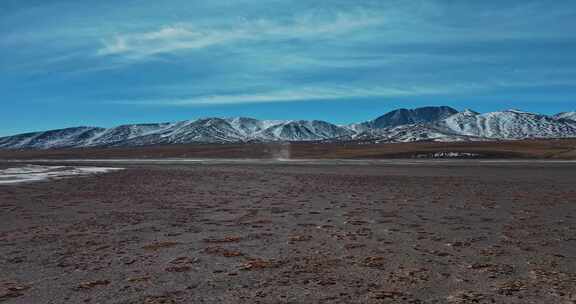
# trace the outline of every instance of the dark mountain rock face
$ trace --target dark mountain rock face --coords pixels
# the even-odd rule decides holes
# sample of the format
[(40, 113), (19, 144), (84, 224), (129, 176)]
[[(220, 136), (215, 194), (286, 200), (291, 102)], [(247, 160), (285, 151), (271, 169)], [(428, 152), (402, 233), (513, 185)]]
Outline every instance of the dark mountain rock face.
[(378, 128), (378, 129), (410, 124), (422, 123), (426, 123), (444, 119), (459, 112), (451, 107), (443, 106), (437, 107), (425, 107), (414, 109), (400, 109), (392, 111), (381, 116), (370, 122), (372, 128)]

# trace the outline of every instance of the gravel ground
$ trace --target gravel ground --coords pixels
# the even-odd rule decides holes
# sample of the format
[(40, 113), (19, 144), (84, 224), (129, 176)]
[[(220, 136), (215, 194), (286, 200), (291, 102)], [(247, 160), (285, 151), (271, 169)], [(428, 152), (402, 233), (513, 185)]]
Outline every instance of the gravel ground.
[(0, 186), (0, 302), (18, 303), (304, 303), (576, 303), (576, 164), (489, 166), (460, 164), (412, 165), (269, 165), (132, 166), (126, 170), (88, 177), (5, 186)]

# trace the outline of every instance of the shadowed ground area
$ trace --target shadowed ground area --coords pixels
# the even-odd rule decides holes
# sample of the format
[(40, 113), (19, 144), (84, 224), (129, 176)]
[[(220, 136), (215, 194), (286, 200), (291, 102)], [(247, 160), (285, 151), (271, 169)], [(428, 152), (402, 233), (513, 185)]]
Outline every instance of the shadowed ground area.
[(0, 302), (13, 303), (430, 303), (575, 303), (576, 292), (576, 164), (489, 164), (460, 162), (410, 165), (378, 164), (337, 165), (291, 164), (131, 165), (125, 170), (79, 178), (0, 186)]

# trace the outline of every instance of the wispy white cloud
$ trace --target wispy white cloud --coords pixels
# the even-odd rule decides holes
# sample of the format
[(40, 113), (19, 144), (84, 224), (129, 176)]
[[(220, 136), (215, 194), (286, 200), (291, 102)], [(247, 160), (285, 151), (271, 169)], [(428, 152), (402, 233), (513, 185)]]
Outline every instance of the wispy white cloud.
[(131, 100), (117, 101), (114, 103), (127, 104), (156, 105), (167, 106), (190, 106), (213, 105), (264, 103), (303, 101), (326, 100), (332, 100), (356, 98), (391, 97), (422, 96), (437, 95), (468, 92), (475, 90), (482, 89), (482, 85), (466, 84), (459, 85), (425, 86), (385, 87), (387, 86), (361, 87), (341, 86), (331, 87), (305, 87), (289, 90), (283, 90), (244, 94), (227, 94), (207, 95), (191, 97), (171, 98), (167, 98), (148, 100)]
[(349, 12), (342, 12), (328, 16), (319, 17), (314, 15), (300, 15), (283, 22), (267, 19), (248, 20), (240, 19), (232, 25), (208, 27), (203, 27), (188, 23), (178, 23), (165, 26), (155, 31), (117, 34), (113, 38), (103, 40), (103, 46), (96, 53), (101, 56), (112, 55), (120, 55), (137, 59), (163, 53), (171, 53), (184, 50), (202, 49), (212, 46), (244, 41), (276, 41), (290, 39), (320, 39), (346, 33), (380, 24), (384, 21), (383, 17), (363, 10), (357, 10)]

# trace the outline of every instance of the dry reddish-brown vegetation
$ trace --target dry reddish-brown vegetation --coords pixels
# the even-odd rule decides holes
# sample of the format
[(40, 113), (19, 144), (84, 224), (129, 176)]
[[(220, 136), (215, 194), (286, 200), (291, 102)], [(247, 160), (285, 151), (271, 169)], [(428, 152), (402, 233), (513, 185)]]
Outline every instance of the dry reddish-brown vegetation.
[(473, 153), (485, 158), (528, 158), (551, 159), (576, 159), (576, 139), (556, 139), (552, 140), (527, 140), (483, 142), (462, 142), (448, 143), (426, 142), (386, 144), (374, 144), (358, 142), (340, 143), (302, 143), (280, 144), (207, 144), (154, 146), (130, 148), (98, 148), (76, 149), (38, 150), (12, 151), (0, 151), (0, 159), (28, 159), (39, 158), (58, 159), (81, 158), (243, 158), (266, 159), (287, 155), (295, 159), (346, 159), (369, 158), (377, 159), (386, 158), (410, 158), (440, 152), (450, 152)]

